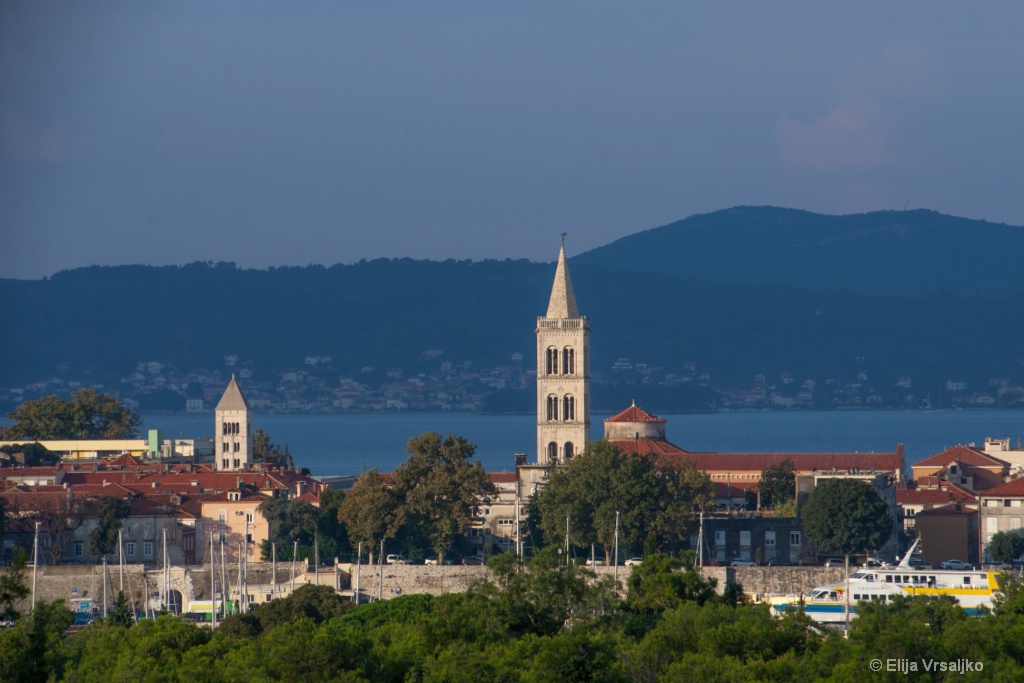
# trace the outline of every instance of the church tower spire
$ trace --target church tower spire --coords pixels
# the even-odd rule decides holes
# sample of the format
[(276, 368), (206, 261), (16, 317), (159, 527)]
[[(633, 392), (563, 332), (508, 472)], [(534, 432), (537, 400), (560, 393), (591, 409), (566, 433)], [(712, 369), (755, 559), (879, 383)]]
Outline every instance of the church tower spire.
[(546, 315), (537, 318), (537, 441), (538, 463), (544, 465), (565, 464), (573, 455), (582, 451), (590, 439), (589, 323), (586, 317), (580, 315), (565, 255), (563, 234), (555, 275)]
[(252, 462), (252, 411), (250, 405), (242, 393), (233, 373), (230, 382), (215, 409), (215, 470), (220, 471), (231, 471), (248, 470)]

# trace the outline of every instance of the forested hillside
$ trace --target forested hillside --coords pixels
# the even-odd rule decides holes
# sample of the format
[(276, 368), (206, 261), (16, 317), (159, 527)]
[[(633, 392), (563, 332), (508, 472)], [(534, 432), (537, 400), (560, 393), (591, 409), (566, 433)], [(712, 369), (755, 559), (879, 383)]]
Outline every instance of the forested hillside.
[[(878, 247), (859, 255), (846, 246), (833, 251), (824, 237), (811, 258), (799, 262), (792, 248), (786, 261), (768, 246), (771, 225), (761, 225), (758, 241), (735, 245), (716, 265), (675, 239), (672, 226), (636, 236), (571, 260), (578, 303), (592, 326), (592, 370), (596, 380), (664, 382), (667, 376), (688, 374), (719, 389), (750, 386), (757, 373), (774, 381), (787, 372), (797, 381), (874, 382), (878, 393), (909, 376), (917, 393), (937, 395), (951, 378), (984, 388), (995, 377), (1020, 385), (1024, 346), (1024, 318), (1020, 296), (976, 293), (1014, 284), (1018, 271), (969, 261), (976, 252), (947, 241), (930, 246), (935, 263), (903, 253), (901, 262), (886, 265), (893, 255)], [(0, 305), (10, 325), (0, 340), (0, 378), (11, 387), (60, 375), (81, 381), (116, 383), (141, 361), (157, 361), (184, 369), (223, 368), (225, 354), (234, 354), (262, 374), (300, 367), (308, 355), (331, 356), (331, 374), (351, 374), (364, 367), (400, 367), (408, 374), (434, 370), (443, 361), (479, 369), (507, 363), (518, 352), (527, 368), (533, 366), (535, 319), (546, 310), (554, 266), (523, 261), (439, 262), (384, 259), (347, 265), (245, 270), (230, 264), (193, 263), (182, 267), (94, 267), (62, 272), (41, 281), (0, 280)], [(861, 262), (860, 279), (887, 293), (868, 294), (841, 288), (843, 271), (855, 272)], [(611, 369), (620, 357), (654, 370), (648, 379), (615, 375)], [(796, 211), (809, 222), (784, 229), (790, 241), (806, 238), (816, 217)], [(749, 220), (795, 213), (777, 209), (734, 209)], [(916, 289), (894, 285), (892, 269), (924, 283)], [(801, 280), (803, 285), (771, 283), (773, 271)], [(907, 227), (908, 241), (920, 246), (925, 227)], [(1015, 242), (1007, 236), (995, 254), (1012, 254)], [(895, 227), (864, 239), (896, 239)], [(934, 231), (950, 232), (953, 219), (941, 218)], [(742, 271), (747, 282), (715, 282)], [(965, 261), (962, 268), (943, 270), (950, 257)], [(921, 220), (933, 214), (907, 212)], [(642, 252), (630, 257), (633, 241)]]

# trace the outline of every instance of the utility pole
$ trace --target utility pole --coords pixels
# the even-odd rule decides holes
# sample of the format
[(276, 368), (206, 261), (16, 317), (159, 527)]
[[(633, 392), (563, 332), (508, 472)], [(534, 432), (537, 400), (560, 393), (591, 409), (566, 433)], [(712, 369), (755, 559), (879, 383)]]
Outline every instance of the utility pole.
[(363, 541), (358, 542), (357, 559), (355, 592), (355, 600), (358, 605), (361, 601), (360, 584), (361, 562)]
[(37, 583), (39, 559), (39, 542), (40, 522), (35, 522), (35, 531), (33, 553), (33, 574), (32, 597), (32, 610), (34, 614), (37, 598)]
[(215, 562), (216, 558), (214, 542), (214, 533), (211, 529), (210, 536), (210, 547), (211, 561), (210, 565), (211, 587), (211, 620), (212, 628), (216, 630), (217, 624), (217, 616), (216, 567)]
[(616, 584), (616, 588), (618, 591), (618, 570), (619, 548), (619, 528), (620, 512), (616, 511), (615, 537), (614, 548), (614, 577)]

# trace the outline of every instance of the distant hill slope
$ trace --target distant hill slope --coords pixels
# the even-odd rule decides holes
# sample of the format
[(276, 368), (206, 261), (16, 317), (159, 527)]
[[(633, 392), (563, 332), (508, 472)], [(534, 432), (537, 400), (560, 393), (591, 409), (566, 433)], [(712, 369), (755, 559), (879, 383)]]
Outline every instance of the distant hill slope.
[(926, 210), (886, 211), (836, 217), (783, 208), (744, 206), (690, 217), (665, 226), (634, 234), (572, 258), (571, 263), (652, 274), (656, 273), (728, 283), (760, 285), (777, 284), (818, 289), (847, 289), (852, 292), (898, 296), (920, 296), (944, 290), (964, 294), (1000, 295), (1024, 291), (1024, 271), (1013, 264), (1013, 256), (1024, 253), (1024, 228), (949, 216)]
[[(278, 370), (302, 367), (306, 355), (330, 355), (334, 358), (331, 382), (364, 366), (402, 368), (408, 373), (436, 371), (443, 359), (477, 368), (509, 363), (513, 353), (521, 353), (527, 369), (535, 364), (534, 320), (546, 310), (554, 266), (523, 261), (435, 261), (377, 260), (346, 266), (240, 270), (232, 264), (192, 264), (182, 267), (95, 267), (63, 272), (41, 281), (0, 280), (0, 307), (8, 324), (0, 340), (0, 389), (64, 375), (81, 381), (117, 383), (141, 361), (158, 361), (182, 368), (224, 368), (224, 354), (237, 354), (267, 380), (275, 381)], [(728, 284), (577, 264), (571, 270), (581, 311), (592, 321), (592, 370), (596, 376), (613, 377), (612, 366), (619, 357), (678, 374), (690, 360), (718, 386), (750, 386), (755, 374), (791, 373), (798, 380), (853, 382), (862, 371), (884, 389), (906, 374), (921, 394), (943, 386), (946, 379), (963, 379), (978, 387), (997, 375), (1019, 382), (1024, 358), (1024, 303), (1022, 299), (939, 294), (918, 298), (859, 295), (848, 291), (800, 289), (792, 286)]]

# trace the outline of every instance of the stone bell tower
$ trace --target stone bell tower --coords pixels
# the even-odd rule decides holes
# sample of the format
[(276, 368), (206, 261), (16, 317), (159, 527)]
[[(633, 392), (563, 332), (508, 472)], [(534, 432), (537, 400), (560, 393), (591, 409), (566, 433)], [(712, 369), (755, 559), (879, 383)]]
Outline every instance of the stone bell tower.
[(564, 232), (547, 313), (537, 319), (536, 335), (537, 341), (537, 443), (538, 465), (565, 464), (573, 455), (582, 451), (590, 439), (590, 402), (589, 325), (587, 318), (580, 315), (565, 257)]

